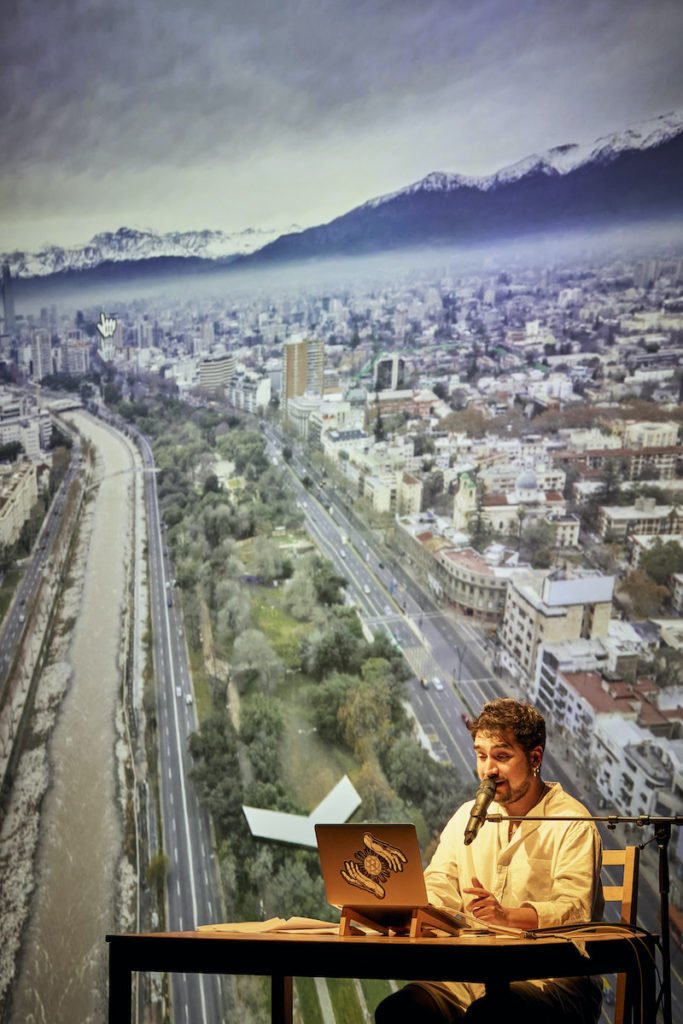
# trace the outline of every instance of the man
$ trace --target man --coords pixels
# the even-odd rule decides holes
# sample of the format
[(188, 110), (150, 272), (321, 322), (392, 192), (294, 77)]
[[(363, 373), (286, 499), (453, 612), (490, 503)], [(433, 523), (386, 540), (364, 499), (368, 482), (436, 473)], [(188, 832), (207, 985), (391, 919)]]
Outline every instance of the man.
[[(551, 927), (602, 919), (603, 901), (600, 879), (601, 843), (594, 822), (559, 821), (485, 822), (470, 845), (464, 842), (473, 802), (462, 804), (446, 826), (425, 876), (430, 903), (456, 911), (465, 910), (483, 922), (527, 929)], [(600, 1016), (600, 987), (589, 977), (511, 983), (502, 1004), (486, 994), (482, 984), (414, 982), (387, 998), (376, 1009), (376, 1024), (412, 1020), (421, 1022), (499, 1021), (501, 1016), (531, 1024), (594, 1024)], [(545, 721), (534, 707), (506, 698), (486, 703), (479, 717), (467, 724), (473, 740), (479, 778), (495, 781), (495, 811), (507, 816), (589, 816), (587, 809), (555, 783), (544, 783), (540, 774), (545, 745)]]

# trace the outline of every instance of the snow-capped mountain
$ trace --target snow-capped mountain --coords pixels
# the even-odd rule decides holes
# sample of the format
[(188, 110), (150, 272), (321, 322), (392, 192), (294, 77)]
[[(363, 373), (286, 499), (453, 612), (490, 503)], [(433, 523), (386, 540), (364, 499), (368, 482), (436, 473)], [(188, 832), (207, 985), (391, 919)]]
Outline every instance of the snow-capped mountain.
[[(208, 260), (223, 260), (255, 251), (282, 234), (282, 230), (247, 229), (236, 233), (209, 230), (178, 232), (159, 234), (152, 231), (121, 227), (117, 231), (101, 233), (95, 236), (85, 245), (68, 248), (49, 246), (36, 254), (17, 251), (0, 256), (0, 261), (8, 263), (13, 277), (42, 277), (67, 271), (90, 270), (104, 263), (135, 262), (163, 257), (197, 258)], [(293, 225), (287, 231), (298, 230)]]
[(302, 230), (293, 226), (284, 232), (249, 229), (233, 235), (211, 230), (163, 234), (128, 228), (95, 236), (87, 245), (70, 249), (50, 247), (37, 254), (15, 252), (0, 256), (16, 278), (66, 277), (68, 272), (93, 272), (97, 277), (166, 271), (172, 261), (174, 271), (224, 265), (244, 265), (367, 254), (420, 246), (475, 244), (577, 230), (594, 231), (649, 222), (683, 222), (683, 111), (662, 115), (585, 144), (568, 143), (529, 156), (490, 175), (478, 177), (436, 171), (401, 190), (375, 198), (325, 224)]
[(683, 133), (683, 112), (671, 112), (629, 127), (625, 130), (602, 137), (589, 144), (570, 143), (554, 147), (541, 154), (532, 154), (488, 176), (468, 176), (444, 172), (432, 172), (422, 179), (398, 191), (375, 198), (363, 205), (367, 208), (374, 208), (399, 196), (411, 194), (420, 191), (447, 191), (463, 187), (474, 188), (483, 191), (489, 191), (503, 185), (515, 182), (533, 173), (539, 173), (550, 176), (568, 174), (587, 164), (609, 163), (625, 152), (651, 149), (657, 147)]
[(359, 255), (419, 246), (477, 244), (482, 242), (507, 241), (560, 232), (591, 231), (665, 221), (683, 224), (683, 113), (675, 111), (599, 139), (589, 145), (567, 144), (533, 155), (486, 177), (435, 172), (399, 191), (373, 199), (326, 224), (281, 237), (237, 262), (246, 263)]

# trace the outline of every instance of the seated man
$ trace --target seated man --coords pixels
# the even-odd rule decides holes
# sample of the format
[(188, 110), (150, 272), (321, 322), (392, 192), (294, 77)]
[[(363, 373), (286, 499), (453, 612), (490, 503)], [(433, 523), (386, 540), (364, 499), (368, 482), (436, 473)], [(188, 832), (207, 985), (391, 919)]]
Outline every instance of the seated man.
[[(601, 841), (594, 822), (530, 821), (484, 822), (473, 841), (464, 842), (473, 802), (460, 806), (446, 826), (425, 876), (430, 903), (455, 911), (466, 910), (483, 922), (529, 929), (601, 920), (603, 901), (600, 879)], [(492, 995), (485, 995), (484, 985), (452, 982), (414, 982), (388, 997), (376, 1008), (376, 1024), (407, 1021), (499, 1021), (503, 1016), (530, 1024), (594, 1024), (599, 1018), (601, 1006), (600, 986), (590, 977), (512, 982), (501, 1003)], [(496, 811), (508, 816), (589, 816), (587, 809), (555, 783), (544, 783), (540, 773), (545, 744), (545, 719), (531, 706), (505, 697), (486, 704), (478, 718), (467, 724), (473, 740), (479, 778), (494, 780)]]

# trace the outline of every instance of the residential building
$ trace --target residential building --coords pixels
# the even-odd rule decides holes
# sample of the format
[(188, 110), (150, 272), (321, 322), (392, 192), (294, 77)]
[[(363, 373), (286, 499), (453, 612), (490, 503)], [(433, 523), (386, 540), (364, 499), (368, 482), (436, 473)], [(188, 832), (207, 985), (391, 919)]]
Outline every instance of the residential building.
[(629, 534), (630, 560), (631, 566), (635, 569), (639, 568), (642, 562), (643, 556), (651, 550), (655, 545), (660, 544), (675, 543), (683, 548), (683, 536), (680, 534), (660, 534), (656, 535), (640, 534)]
[(539, 651), (543, 645), (584, 638), (607, 636), (611, 612), (615, 578), (585, 570), (568, 577), (557, 571), (550, 573), (531, 570), (524, 574), (514, 574), (509, 582), (500, 637), (502, 644), (500, 656), (501, 663), (513, 677), (523, 680), (523, 686), (530, 693), (534, 687)]
[(236, 372), (235, 356), (226, 352), (220, 352), (201, 358), (198, 364), (198, 387), (203, 390), (223, 390)]
[(554, 532), (554, 546), (563, 549), (579, 547), (580, 522), (578, 516), (570, 513), (558, 513), (550, 512), (543, 520)]
[(253, 374), (241, 372), (234, 375), (227, 383), (225, 393), (227, 402), (235, 408), (254, 414), (264, 410), (270, 403), (272, 391), (270, 377), (266, 375), (260, 376)]
[(508, 582), (512, 574), (520, 571), (515, 555), (500, 545), (493, 545), (482, 554), (470, 547), (459, 548), (445, 547), (436, 553), (434, 571), (443, 587), (443, 594), (458, 613), (486, 622), (496, 622), (501, 620), (504, 612)]
[(628, 423), (623, 430), (623, 445), (627, 448), (650, 448), (671, 447), (677, 445), (679, 430), (679, 425), (675, 422), (647, 422)]
[(298, 438), (304, 441), (309, 441), (309, 426), (312, 415), (319, 410), (321, 399), (313, 395), (304, 394), (290, 398), (287, 403), (287, 422)]
[(655, 498), (638, 497), (632, 506), (600, 506), (597, 529), (602, 540), (609, 536), (616, 542), (624, 542), (634, 534), (654, 535), (663, 534), (680, 534), (683, 530), (683, 516), (676, 505), (657, 505)]
[(359, 494), (369, 502), (375, 511), (382, 513), (396, 513), (400, 515), (415, 515), (420, 512), (422, 501), (422, 492), (423, 488), (421, 480), (409, 473), (400, 470), (384, 473), (380, 476), (369, 474), (362, 474), (359, 478)]
[(31, 347), (32, 376), (35, 381), (40, 381), (54, 372), (52, 356), (52, 348), (50, 331), (42, 328), (33, 332)]
[[(683, 790), (680, 779), (680, 754), (676, 754), (683, 707), (683, 694), (679, 693), (672, 707), (660, 704), (658, 688), (649, 680), (642, 678), (633, 683), (617, 678), (607, 678), (599, 671), (565, 671), (556, 673), (550, 703), (543, 700), (546, 693), (542, 685), (538, 706), (560, 730), (570, 748), (581, 753), (581, 759), (593, 777), (605, 804), (625, 815), (670, 814), (680, 809)], [(678, 769), (679, 784), (674, 781)]]
[(292, 338), (283, 343), (282, 403), (286, 409), (291, 399), (305, 395), (321, 396), (323, 392), (324, 370), (324, 341), (314, 339)]
[(23, 526), (29, 516), (38, 496), (37, 471), (35, 463), (21, 462), (8, 467), (0, 466), (0, 545), (11, 546), (18, 540)]
[(13, 286), (9, 264), (5, 261), (2, 266), (1, 288), (3, 304), (4, 322), (4, 330), (9, 336), (13, 335), (16, 329), (16, 319), (13, 290)]
[(556, 453), (553, 457), (556, 463), (566, 469), (571, 466), (585, 477), (598, 477), (607, 462), (616, 462), (620, 474), (625, 480), (636, 481), (647, 476), (663, 480), (675, 478), (677, 462), (683, 458), (683, 446), (675, 445), (649, 447), (632, 447), (589, 449), (579, 452), (565, 451)]

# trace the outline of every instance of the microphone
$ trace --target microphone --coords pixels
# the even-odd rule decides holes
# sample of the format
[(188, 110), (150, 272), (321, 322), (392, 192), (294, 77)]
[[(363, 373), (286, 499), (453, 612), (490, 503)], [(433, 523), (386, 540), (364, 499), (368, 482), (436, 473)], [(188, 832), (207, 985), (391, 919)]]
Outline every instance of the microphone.
[(470, 845), (477, 835), (483, 823), (486, 819), (487, 810), (495, 795), (496, 789), (496, 780), (490, 777), (486, 777), (481, 782), (475, 797), (468, 824), (465, 830), (464, 845)]

